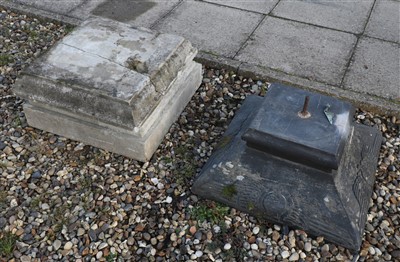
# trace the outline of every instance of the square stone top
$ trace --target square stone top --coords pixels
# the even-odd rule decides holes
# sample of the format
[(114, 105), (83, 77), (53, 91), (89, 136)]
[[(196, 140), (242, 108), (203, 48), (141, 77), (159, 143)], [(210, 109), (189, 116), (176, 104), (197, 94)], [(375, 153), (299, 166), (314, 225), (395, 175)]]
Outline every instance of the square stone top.
[[(33, 64), (22, 73), (21, 81), (17, 82), (15, 92), (25, 99), (45, 103), (69, 111), (85, 114), (105, 122), (127, 127), (139, 127), (152, 111), (178, 74), (195, 56), (197, 52), (188, 41), (181, 37), (167, 34), (162, 34), (145, 29), (138, 29), (122, 23), (102, 18), (92, 17), (67, 36), (45, 55), (36, 60)], [(38, 84), (32, 86), (32, 81)]]
[[(254, 119), (245, 133), (242, 138), (246, 141), (249, 146), (277, 156), (320, 169), (329, 170), (338, 168), (344, 147), (348, 139), (352, 129), (351, 123), (354, 110), (351, 104), (334, 98), (278, 84), (273, 84), (267, 94)], [(309, 96), (308, 112), (311, 114), (308, 118), (303, 118), (299, 116), (299, 112), (302, 111), (306, 95)]]

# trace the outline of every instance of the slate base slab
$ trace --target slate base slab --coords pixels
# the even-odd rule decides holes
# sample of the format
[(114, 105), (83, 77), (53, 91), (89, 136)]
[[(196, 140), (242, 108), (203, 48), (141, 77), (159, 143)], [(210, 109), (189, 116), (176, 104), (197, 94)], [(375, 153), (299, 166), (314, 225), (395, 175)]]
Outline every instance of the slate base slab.
[(195, 181), (191, 190), (196, 194), (205, 198), (217, 201), (266, 220), (296, 228), (300, 228), (312, 235), (323, 236), (329, 241), (343, 246), (353, 251), (359, 250), (366, 220), (369, 201), (372, 191), (378, 154), (381, 142), (381, 134), (376, 129), (356, 124), (352, 126), (349, 138), (344, 148), (338, 170), (327, 171), (285, 159), (247, 145), (242, 137), (249, 128), (254, 125), (254, 121), (265, 98), (250, 96), (245, 101), (224, 135), (219, 145)]

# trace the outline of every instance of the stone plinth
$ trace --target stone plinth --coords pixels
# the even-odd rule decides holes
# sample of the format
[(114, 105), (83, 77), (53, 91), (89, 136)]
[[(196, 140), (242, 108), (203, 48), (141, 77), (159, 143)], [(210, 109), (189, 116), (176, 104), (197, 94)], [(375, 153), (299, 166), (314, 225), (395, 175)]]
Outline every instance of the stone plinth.
[(158, 33), (144, 29), (136, 29), (122, 23), (97, 17), (89, 19), (23, 72), (20, 78), (15, 84), (14, 91), (17, 95), (27, 100), (24, 108), (28, 122), (32, 126), (142, 161), (149, 160), (165, 134), (189, 101), (201, 82), (201, 65), (192, 61), (198, 51), (187, 41), (179, 36)]
[[(366, 216), (374, 181), (378, 155), (382, 138), (380, 132), (373, 128), (352, 123), (353, 107), (348, 103), (329, 97), (280, 85), (274, 83), (264, 98), (254, 96), (248, 97), (230, 125), (216, 150), (195, 181), (192, 188), (193, 192), (203, 197), (224, 203), (235, 208), (272, 222), (303, 229), (310, 234), (318, 236), (322, 235), (328, 240), (355, 251), (359, 249), (366, 220)], [(311, 116), (307, 118), (300, 118), (297, 113), (302, 110), (304, 99), (308, 95), (310, 99), (308, 110)]]

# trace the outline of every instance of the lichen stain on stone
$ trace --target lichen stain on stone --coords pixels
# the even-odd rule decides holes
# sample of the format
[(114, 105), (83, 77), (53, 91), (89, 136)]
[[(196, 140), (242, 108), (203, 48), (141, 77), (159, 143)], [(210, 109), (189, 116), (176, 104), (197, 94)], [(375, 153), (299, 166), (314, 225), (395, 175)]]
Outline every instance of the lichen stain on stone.
[(105, 40), (105, 38), (103, 37), (91, 35), (89, 36), (89, 40), (94, 41), (100, 42)]
[(218, 144), (217, 143), (216, 149), (221, 149), (228, 145), (232, 139), (232, 137), (230, 136), (225, 136), (225, 138), (224, 136)]
[(232, 162), (228, 161), (230, 162), (226, 162), (225, 165), (229, 168), (231, 169), (234, 168), (234, 164), (233, 166)]
[(114, 77), (114, 75), (112, 71), (107, 63), (101, 63), (93, 67), (91, 74), (94, 76), (96, 76), (103, 80), (113, 79)]
[(148, 73), (148, 67), (146, 61), (145, 61), (138, 55), (136, 55), (136, 56), (128, 58), (127, 62), (126, 60), (127, 68), (128, 68), (135, 71), (139, 73)]
[(143, 42), (141, 41), (131, 40), (119, 39), (116, 43), (116, 44), (131, 50), (135, 50), (143, 53), (147, 51), (143, 46)]
[(244, 178), (244, 176), (240, 175), (235, 178), (239, 181), (242, 181)]

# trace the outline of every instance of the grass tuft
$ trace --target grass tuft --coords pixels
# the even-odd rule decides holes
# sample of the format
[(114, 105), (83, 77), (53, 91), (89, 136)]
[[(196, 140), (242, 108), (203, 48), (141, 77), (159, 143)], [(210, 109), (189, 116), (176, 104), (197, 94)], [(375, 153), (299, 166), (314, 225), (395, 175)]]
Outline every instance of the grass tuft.
[(16, 242), (18, 238), (10, 232), (0, 232), (0, 257), (3, 258), (7, 258), (5, 259), (11, 258), (12, 255), (15, 248)]
[(200, 203), (191, 210), (191, 215), (195, 219), (199, 221), (199, 222), (210, 221), (211, 223), (218, 224), (223, 221), (225, 216), (228, 215), (229, 211), (229, 207), (225, 206), (221, 204), (210, 201), (208, 202)]

